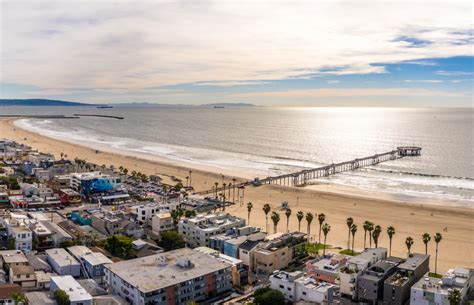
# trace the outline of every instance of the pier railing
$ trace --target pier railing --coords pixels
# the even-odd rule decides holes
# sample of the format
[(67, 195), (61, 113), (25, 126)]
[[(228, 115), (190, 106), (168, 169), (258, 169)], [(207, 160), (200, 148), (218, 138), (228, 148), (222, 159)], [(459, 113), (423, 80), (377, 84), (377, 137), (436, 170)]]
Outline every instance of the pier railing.
[[(380, 154), (376, 154), (362, 158), (357, 158), (352, 160), (334, 164), (331, 164), (312, 169), (308, 169), (292, 173), (251, 181), (244, 182), (233, 187), (244, 187), (248, 185), (255, 185), (270, 184), (294, 187), (295, 186), (304, 186), (309, 181), (348, 171), (352, 171), (362, 167), (371, 166), (384, 162), (398, 159), (409, 156), (420, 156), (422, 147), (405, 146)], [(212, 188), (214, 189), (198, 192), (195, 193), (201, 195), (225, 191), (224, 187)]]

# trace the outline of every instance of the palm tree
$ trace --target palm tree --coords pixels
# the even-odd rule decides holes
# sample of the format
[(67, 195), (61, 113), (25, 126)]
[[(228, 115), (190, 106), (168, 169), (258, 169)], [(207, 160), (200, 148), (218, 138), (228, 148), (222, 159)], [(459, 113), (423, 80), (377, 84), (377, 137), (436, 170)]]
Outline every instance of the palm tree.
[(422, 236), (423, 243), (425, 244), (425, 253), (427, 256), (428, 243), (430, 242), (431, 238), (430, 234), (426, 233), (425, 232)]
[(251, 211), (253, 207), (253, 206), (252, 202), (248, 202), (247, 204), (248, 218), (248, 225), (250, 225), (250, 217)]
[(323, 213), (322, 213), (318, 215), (319, 229), (318, 243), (321, 244), (321, 234), (322, 226), (326, 218), (325, 214)]
[(123, 173), (126, 177), (128, 173), (128, 169), (126, 168), (123, 169)]
[(217, 195), (218, 191), (218, 189), (217, 191), (219, 183), (217, 182), (214, 183), (215, 187), (215, 197), (217, 200), (218, 194)]
[(233, 194), (232, 198), (232, 202), (235, 203), (235, 195), (236, 179), (234, 178), (232, 178)]
[(124, 168), (122, 167), (124, 166), (119, 166), (119, 172), (122, 173)]
[(324, 240), (323, 255), (325, 255), (326, 243), (327, 236), (331, 228), (331, 226), (326, 223), (325, 223), (322, 228), (324, 236)]
[(387, 229), (387, 233), (389, 237), (389, 255), (391, 256), (392, 240), (392, 239), (395, 234), (395, 228), (393, 226), (389, 226)]
[(266, 232), (268, 232), (268, 215), (271, 210), (271, 206), (267, 203), (263, 206), (263, 210), (265, 214), (266, 224)]
[(375, 247), (376, 249), (378, 246), (378, 241), (380, 234), (382, 230), (382, 229), (380, 225), (376, 225), (373, 232), (372, 233), (372, 237), (374, 241)]
[(372, 222), (371, 221), (368, 228), (369, 236), (369, 247), (372, 248), (372, 232), (374, 229), (374, 223)]
[(304, 217), (304, 215), (303, 211), (298, 211), (296, 215), (298, 222), (298, 231), (301, 232), (300, 228), (301, 222)]
[(185, 177), (186, 181), (186, 187), (190, 186), (189, 185), (189, 176), (187, 176)]
[(14, 301), (15, 305), (17, 305), (21, 303), (24, 305), (28, 305), (29, 302), (26, 296), (21, 292), (15, 292), (10, 294), (10, 298)]
[(352, 255), (354, 255), (354, 247), (355, 235), (357, 231), (358, 227), (356, 224), (353, 224), (351, 227), (350, 231), (352, 234)]
[(347, 249), (351, 248), (350, 247), (350, 234), (351, 230), (350, 232), (353, 222), (354, 224), (354, 221), (352, 217), (348, 217), (346, 220), (346, 222), (348, 229), (348, 236)]
[(192, 170), (189, 170), (189, 187), (192, 187)]
[(369, 230), (370, 224), (371, 222), (366, 220), (366, 222), (365, 220), (363, 224), (364, 234), (364, 250), (366, 247), (366, 239), (368, 228)]
[(272, 222), (273, 220), (274, 228), (274, 233), (278, 232), (277, 231), (277, 227), (278, 223), (280, 220), (280, 215), (276, 212), (274, 211), (271, 216)]
[(405, 243), (408, 250), (408, 254), (410, 257), (411, 253), (411, 248), (414, 242), (412, 237), (408, 236), (410, 237), (407, 237)]
[(288, 234), (289, 232), (289, 220), (292, 212), (290, 208), (287, 208), (285, 212), (285, 215), (287, 218), (286, 230)]
[(311, 223), (314, 217), (312, 213), (310, 212), (309, 211), (306, 215), (305, 220), (306, 218), (307, 224), (307, 232), (308, 240), (310, 240), (310, 233)]
[(439, 244), (442, 239), (442, 235), (440, 233), (436, 233), (434, 237), (434, 240), (436, 244), (435, 262), (435, 274), (437, 274), (437, 266), (438, 252), (438, 248)]
[(448, 293), (448, 298), (450, 305), (459, 305), (461, 301), (461, 295), (460, 290), (455, 288), (455, 289), (450, 290)]

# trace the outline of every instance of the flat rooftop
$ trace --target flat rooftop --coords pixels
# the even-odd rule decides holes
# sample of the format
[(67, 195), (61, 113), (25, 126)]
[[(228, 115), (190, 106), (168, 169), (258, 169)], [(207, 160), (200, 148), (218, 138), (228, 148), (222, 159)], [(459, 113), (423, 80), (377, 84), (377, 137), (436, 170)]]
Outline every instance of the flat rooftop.
[(67, 293), (69, 297), (71, 302), (79, 302), (85, 300), (92, 300), (92, 296), (72, 277), (73, 276), (68, 275), (66, 276), (55, 276), (51, 277), (51, 282), (54, 282), (58, 288), (63, 290)]
[[(105, 267), (122, 279), (134, 286), (143, 293), (151, 292), (215, 272), (224, 269), (231, 267), (231, 265), (209, 255), (187, 248), (176, 250), (140, 258), (105, 265)], [(186, 259), (191, 262), (191, 266), (183, 267), (177, 264), (180, 259)]]
[(103, 264), (109, 264), (113, 263), (112, 261), (103, 254), (99, 252), (90, 252), (81, 257), (83, 258), (82, 259), (87, 262), (93, 266), (95, 266)]
[(4, 251), (0, 251), (0, 255), (5, 263), (9, 264), (16, 263), (28, 263), (28, 260), (25, 254), (20, 250), (2, 250)]
[(79, 258), (86, 254), (91, 253), (93, 252), (86, 246), (76, 245), (78, 246), (72, 246), (67, 248), (67, 251), (72, 254), (75, 258)]
[(427, 260), (429, 260), (429, 255), (414, 253), (406, 259), (406, 261), (402, 263), (398, 266), (399, 269), (410, 270), (414, 270), (423, 263)]
[(45, 251), (49, 257), (55, 261), (59, 266), (69, 266), (70, 264), (74, 264), (78, 265), (79, 263), (73, 256), (64, 249), (60, 248), (56, 248), (52, 249), (49, 249)]

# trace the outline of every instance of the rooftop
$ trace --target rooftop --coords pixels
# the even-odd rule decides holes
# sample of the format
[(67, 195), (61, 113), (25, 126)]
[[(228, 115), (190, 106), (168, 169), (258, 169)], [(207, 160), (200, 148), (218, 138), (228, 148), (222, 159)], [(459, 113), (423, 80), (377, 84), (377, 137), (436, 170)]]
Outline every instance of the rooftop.
[(410, 270), (416, 270), (416, 268), (422, 264), (427, 260), (429, 260), (429, 255), (414, 253), (406, 259), (406, 261), (398, 266), (399, 269)]
[(14, 265), (16, 266), (11, 266), (10, 269), (11, 269), (13, 274), (18, 275), (23, 275), (32, 274), (35, 272), (33, 267), (28, 265)]
[(78, 259), (84, 255), (92, 252), (89, 248), (85, 246), (78, 245), (76, 246), (72, 246), (67, 248), (67, 251), (73, 255), (74, 257)]
[(49, 257), (55, 261), (59, 266), (69, 266), (70, 264), (74, 264), (76, 265), (80, 263), (69, 253), (64, 249), (60, 248), (55, 248), (53, 249), (49, 249), (45, 251)]
[(73, 276), (68, 275), (66, 276), (55, 276), (51, 277), (51, 282), (54, 282), (58, 288), (63, 290), (67, 293), (69, 297), (71, 302), (76, 302), (84, 300), (92, 300), (92, 296), (72, 277)]
[(22, 251), (18, 250), (2, 250), (4, 251), (0, 251), (0, 255), (5, 263), (9, 264), (14, 263), (28, 263), (28, 260), (26, 256)]
[(0, 299), (7, 299), (12, 293), (21, 292), (21, 288), (19, 285), (15, 284), (1, 284), (0, 287)]
[(103, 264), (109, 264), (113, 262), (103, 254), (99, 252), (90, 252), (81, 257), (83, 258), (82, 259), (87, 262), (93, 266), (95, 266)]
[(218, 271), (232, 266), (228, 263), (223, 262), (209, 255), (186, 248), (176, 250), (140, 258), (105, 265), (105, 267), (130, 284), (137, 287), (142, 293), (150, 292)]

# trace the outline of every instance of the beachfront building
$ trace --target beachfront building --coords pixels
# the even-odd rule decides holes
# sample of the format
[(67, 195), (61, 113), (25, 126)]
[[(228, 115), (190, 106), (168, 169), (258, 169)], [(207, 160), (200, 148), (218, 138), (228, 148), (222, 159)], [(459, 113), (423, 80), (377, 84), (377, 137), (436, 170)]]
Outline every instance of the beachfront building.
[(383, 291), (383, 298), (384, 304), (391, 305), (404, 305), (410, 298), (410, 290), (413, 284), (420, 280), (429, 270), (429, 255), (414, 253), (409, 256), (405, 261), (397, 266), (397, 271), (387, 279), (385, 281)]
[(275, 271), (269, 278), (272, 289), (279, 290), (285, 297), (289, 301), (293, 303), (302, 302), (308, 302), (320, 304), (331, 304), (337, 291), (338, 287), (335, 285), (324, 282), (318, 282), (313, 278), (305, 276), (303, 272), (299, 271), (291, 272), (291, 273), (283, 271)]
[(70, 301), (70, 305), (93, 305), (93, 298), (70, 274), (65, 276), (55, 276), (51, 277), (50, 292), (50, 297), (54, 299), (54, 292), (59, 289), (65, 291), (68, 296)]
[(356, 256), (350, 257), (347, 261), (345, 266), (340, 269), (339, 275), (340, 279), (339, 280), (340, 290), (341, 294), (352, 298), (353, 299), (357, 299), (357, 280), (360, 275), (370, 266), (383, 259), (387, 258), (387, 248), (372, 248), (370, 249), (366, 249), (362, 252)]
[(59, 248), (50, 249), (46, 250), (47, 260), (50, 265), (55, 273), (59, 275), (70, 275), (74, 277), (79, 277), (81, 273), (81, 266), (79, 262), (69, 253), (65, 249)]
[(397, 266), (400, 261), (388, 260), (380, 260), (366, 269), (357, 279), (357, 297), (359, 302), (377, 304), (378, 301), (383, 299), (384, 284), (385, 280), (397, 271)]
[(238, 250), (240, 245), (244, 242), (249, 239), (254, 240), (262, 240), (266, 237), (266, 233), (260, 232), (260, 228), (253, 227), (249, 226), (244, 226), (236, 229), (232, 229), (226, 234), (222, 234), (216, 235), (211, 237), (209, 243), (209, 247), (229, 256), (233, 257), (238, 258)]
[(433, 277), (430, 277), (428, 273), (411, 287), (410, 302), (411, 305), (429, 305), (433, 304), (440, 305), (450, 305), (449, 298), (448, 300), (449, 293), (455, 289), (459, 290), (461, 296), (461, 300), (460, 304), (464, 304), (468, 299), (468, 294), (474, 285), (474, 270), (472, 269), (457, 267), (448, 271), (441, 279)]
[(199, 302), (226, 293), (232, 288), (231, 277), (231, 265), (210, 255), (186, 248), (176, 250), (140, 258), (105, 265), (105, 277), (109, 292), (120, 296), (132, 305), (157, 304), (169, 304), (184, 305), (192, 301)]
[(250, 266), (250, 270), (254, 271), (258, 274), (270, 274), (277, 270), (285, 268), (292, 262), (299, 257), (298, 249), (302, 248), (306, 242), (306, 234), (299, 232), (295, 232), (291, 233), (277, 233), (267, 236), (266, 240), (258, 245), (258, 246), (253, 252), (253, 265)]
[(324, 257), (318, 258), (307, 262), (305, 267), (306, 271), (306, 275), (318, 281), (335, 284), (338, 282), (340, 268), (345, 266), (347, 260), (347, 256), (339, 254), (329, 253)]
[(108, 191), (116, 189), (121, 189), (122, 184), (120, 177), (113, 177), (109, 175), (104, 174), (99, 171), (95, 171), (96, 172), (74, 173), (70, 174), (70, 187), (74, 190), (84, 195), (90, 195), (90, 194)]
[(213, 236), (226, 233), (233, 229), (245, 226), (245, 220), (241, 218), (227, 214), (216, 214), (204, 215), (200, 214), (195, 217), (186, 219), (180, 220), (178, 224), (178, 231), (183, 237), (186, 243), (190, 247), (209, 246), (210, 238)]
[(160, 238), (162, 233), (173, 230), (175, 227), (170, 212), (165, 212), (167, 213), (163, 213), (155, 214), (152, 218), (152, 232), (159, 238)]

